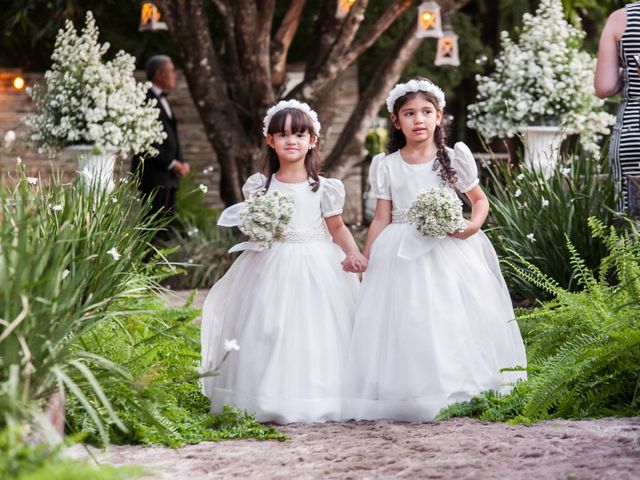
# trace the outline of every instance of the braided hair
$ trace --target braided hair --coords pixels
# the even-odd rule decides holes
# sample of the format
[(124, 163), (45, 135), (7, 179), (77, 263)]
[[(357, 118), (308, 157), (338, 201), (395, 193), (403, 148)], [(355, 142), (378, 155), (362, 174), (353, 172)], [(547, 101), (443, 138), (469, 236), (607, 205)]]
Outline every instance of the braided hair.
[[(451, 165), (451, 160), (447, 152), (445, 143), (446, 137), (444, 122), (444, 118), (440, 125), (437, 125), (434, 132), (434, 141), (437, 148), (436, 159), (433, 163), (432, 169), (435, 171), (439, 170), (439, 174), (445, 183), (452, 187), (458, 179), (456, 172)], [(398, 98), (394, 104), (393, 109), (394, 114), (397, 118), (400, 110), (403, 105), (420, 94), (427, 101), (433, 104), (437, 108), (438, 102), (434, 95), (428, 92), (418, 92), (410, 92)], [(406, 138), (402, 130), (392, 124), (389, 136), (389, 140), (387, 144), (387, 152), (394, 152), (403, 148), (406, 144)], [(422, 80), (422, 78), (417, 79)]]

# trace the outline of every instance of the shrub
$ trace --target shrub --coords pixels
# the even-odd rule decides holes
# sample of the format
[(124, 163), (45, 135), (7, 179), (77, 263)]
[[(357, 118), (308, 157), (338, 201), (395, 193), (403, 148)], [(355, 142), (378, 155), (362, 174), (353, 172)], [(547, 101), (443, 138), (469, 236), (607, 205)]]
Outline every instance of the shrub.
[[(576, 158), (568, 163), (558, 165), (548, 178), (536, 169), (512, 169), (509, 164), (495, 163), (488, 171), (488, 181), (487, 194), (491, 205), (488, 234), (499, 256), (510, 264), (522, 267), (525, 261), (534, 264), (563, 287), (573, 291), (578, 287), (572, 266), (566, 259), (566, 235), (590, 269), (596, 268), (603, 257), (608, 253), (601, 239), (590, 236), (587, 219), (593, 215), (609, 225), (614, 220), (614, 186), (608, 174), (608, 164), (604, 158), (598, 160), (587, 157)], [(548, 294), (521, 277), (517, 271), (508, 267), (503, 271), (512, 296), (519, 298), (548, 298)], [(517, 256), (511, 252), (519, 252)]]
[(494, 421), (512, 420), (530, 422), (551, 417), (581, 418), (586, 416), (635, 415), (640, 414), (640, 374), (637, 367), (640, 362), (640, 245), (636, 240), (638, 233), (619, 235), (612, 226), (608, 228), (600, 221), (592, 218), (588, 221), (593, 236), (603, 240), (608, 252), (601, 262), (598, 277), (592, 273), (571, 242), (567, 241), (574, 278), (582, 290), (578, 292), (569, 292), (534, 265), (521, 258), (524, 268), (513, 266), (528, 281), (551, 294), (553, 298), (541, 307), (520, 315), (518, 320), (525, 323), (529, 379), (518, 383), (509, 395), (503, 396), (490, 392), (466, 402), (444, 409), (440, 414), (440, 418), (463, 415)]

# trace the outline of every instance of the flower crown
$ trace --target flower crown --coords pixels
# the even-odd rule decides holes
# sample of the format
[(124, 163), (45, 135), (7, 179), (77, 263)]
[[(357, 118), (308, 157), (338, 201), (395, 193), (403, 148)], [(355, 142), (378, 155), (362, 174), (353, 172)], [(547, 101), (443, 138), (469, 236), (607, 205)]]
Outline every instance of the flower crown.
[(295, 100), (282, 100), (268, 109), (263, 121), (263, 135), (266, 137), (268, 133), (268, 127), (274, 115), (280, 111), (289, 108), (295, 108), (307, 114), (310, 118), (316, 135), (319, 136), (321, 128), (321, 125), (318, 119), (317, 113), (306, 103)]
[(428, 80), (418, 80), (412, 79), (405, 83), (397, 84), (395, 86), (390, 92), (386, 100), (387, 109), (389, 113), (393, 114), (393, 108), (396, 101), (401, 97), (411, 92), (418, 92), (418, 91), (430, 93), (436, 98), (437, 102), (436, 106), (438, 110), (443, 110), (446, 104), (444, 92), (437, 86)]

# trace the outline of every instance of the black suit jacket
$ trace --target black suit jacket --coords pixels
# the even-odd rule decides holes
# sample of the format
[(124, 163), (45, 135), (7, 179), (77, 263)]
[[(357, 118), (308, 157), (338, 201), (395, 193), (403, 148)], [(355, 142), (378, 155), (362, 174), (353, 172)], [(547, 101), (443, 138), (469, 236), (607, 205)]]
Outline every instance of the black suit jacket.
[(169, 170), (169, 166), (174, 159), (184, 163), (182, 156), (178, 137), (177, 120), (173, 110), (171, 119), (160, 102), (160, 98), (156, 96), (152, 89), (149, 89), (147, 93), (147, 99), (156, 99), (157, 103), (158, 117), (162, 124), (163, 129), (167, 136), (164, 142), (153, 144), (154, 148), (159, 152), (157, 156), (145, 156), (137, 155), (132, 158), (132, 170), (135, 174), (140, 169), (140, 190), (145, 193), (151, 193), (156, 187), (161, 186), (167, 188), (177, 188), (179, 184), (179, 178), (173, 171)]

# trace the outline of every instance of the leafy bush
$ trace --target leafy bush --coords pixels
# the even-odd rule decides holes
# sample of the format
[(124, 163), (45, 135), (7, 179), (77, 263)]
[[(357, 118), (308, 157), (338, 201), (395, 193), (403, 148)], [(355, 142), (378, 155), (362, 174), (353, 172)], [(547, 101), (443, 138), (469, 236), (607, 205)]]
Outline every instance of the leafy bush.
[(18, 426), (38, 414), (44, 400), (58, 390), (66, 391), (80, 403), (101, 430), (97, 413), (74, 378), (81, 379), (113, 421), (117, 422), (109, 401), (93, 373), (96, 368), (118, 371), (117, 367), (98, 355), (77, 348), (75, 341), (99, 322), (107, 322), (117, 313), (121, 315), (128, 310), (139, 310), (134, 302), (154, 288), (153, 266), (142, 261), (149, 253), (148, 241), (153, 220), (144, 220), (145, 208), (137, 199), (134, 186), (123, 182), (111, 193), (78, 181), (67, 187), (55, 176), (45, 186), (37, 178), (27, 177), (19, 165), (13, 178), (4, 178), (0, 196), (0, 281), (3, 291), (0, 301), (0, 427), (8, 426), (11, 432), (22, 432)]
[(72, 401), (68, 416), (72, 431), (88, 432), (89, 440), (104, 445), (108, 443), (154, 444), (160, 443), (176, 447), (180, 445), (231, 438), (264, 438), (281, 440), (286, 438), (274, 429), (257, 423), (251, 416), (227, 406), (219, 416), (209, 415), (209, 401), (202, 393), (197, 379), (199, 362), (200, 328), (192, 323), (201, 311), (190, 308), (166, 308), (160, 298), (147, 300), (141, 307), (145, 314), (123, 316), (114, 321), (102, 322), (80, 339), (81, 347), (109, 360), (126, 370), (127, 375), (114, 377), (110, 371), (104, 371), (105, 380), (103, 386), (106, 396), (111, 399), (114, 410), (127, 429), (121, 429), (99, 406), (99, 399), (93, 395), (91, 401), (104, 416), (102, 420), (106, 427), (106, 435), (102, 436), (90, 417), (77, 400)]
[(519, 316), (519, 321), (524, 322), (528, 349), (529, 380), (518, 383), (510, 394), (503, 397), (491, 391), (462, 404), (454, 405), (441, 411), (440, 418), (463, 415), (478, 417), (484, 420), (512, 420), (530, 422), (551, 417), (576, 417), (614, 415), (638, 415), (640, 411), (640, 373), (638, 369), (640, 362), (640, 244), (636, 241), (638, 233), (620, 235), (611, 227), (607, 228), (601, 221), (591, 218), (589, 224), (594, 238), (602, 239), (609, 253), (601, 261), (598, 277), (594, 276), (571, 242), (567, 241), (574, 278), (582, 290), (578, 292), (571, 292), (563, 288), (552, 278), (537, 267), (521, 258), (525, 268), (513, 267), (523, 278), (551, 294), (553, 298), (541, 307)]
[(107, 465), (97, 466), (64, 458), (60, 455), (62, 447), (51, 449), (44, 446), (34, 447), (24, 444), (16, 444), (8, 441), (10, 435), (6, 431), (0, 431), (0, 479), (25, 480), (112, 480), (137, 478), (142, 473), (140, 469), (131, 467), (119, 468)]
[[(487, 194), (491, 205), (488, 234), (499, 256), (515, 266), (524, 267), (524, 261), (533, 263), (561, 286), (573, 291), (578, 287), (572, 266), (566, 259), (566, 235), (584, 260), (589, 269), (596, 268), (607, 252), (603, 241), (590, 235), (587, 219), (593, 215), (609, 225), (614, 219), (614, 187), (609, 174), (609, 168), (605, 158), (597, 160), (586, 157), (573, 160), (567, 165), (560, 164), (547, 179), (537, 170), (526, 169), (513, 169), (508, 165), (495, 163), (489, 170)], [(504, 274), (512, 296), (519, 298), (548, 298), (548, 294), (522, 277), (513, 268), (506, 268)], [(511, 252), (517, 252), (521, 259)]]
[(180, 267), (175, 275), (167, 279), (164, 283), (174, 289), (210, 288), (226, 271), (233, 262), (233, 257), (227, 252), (230, 247), (238, 241), (234, 229), (216, 226), (220, 212), (205, 205), (203, 201), (204, 192), (193, 183), (192, 177), (188, 176), (181, 184), (178, 194), (176, 209), (176, 218), (172, 227), (173, 237), (162, 246), (176, 250), (167, 256), (169, 260)]

